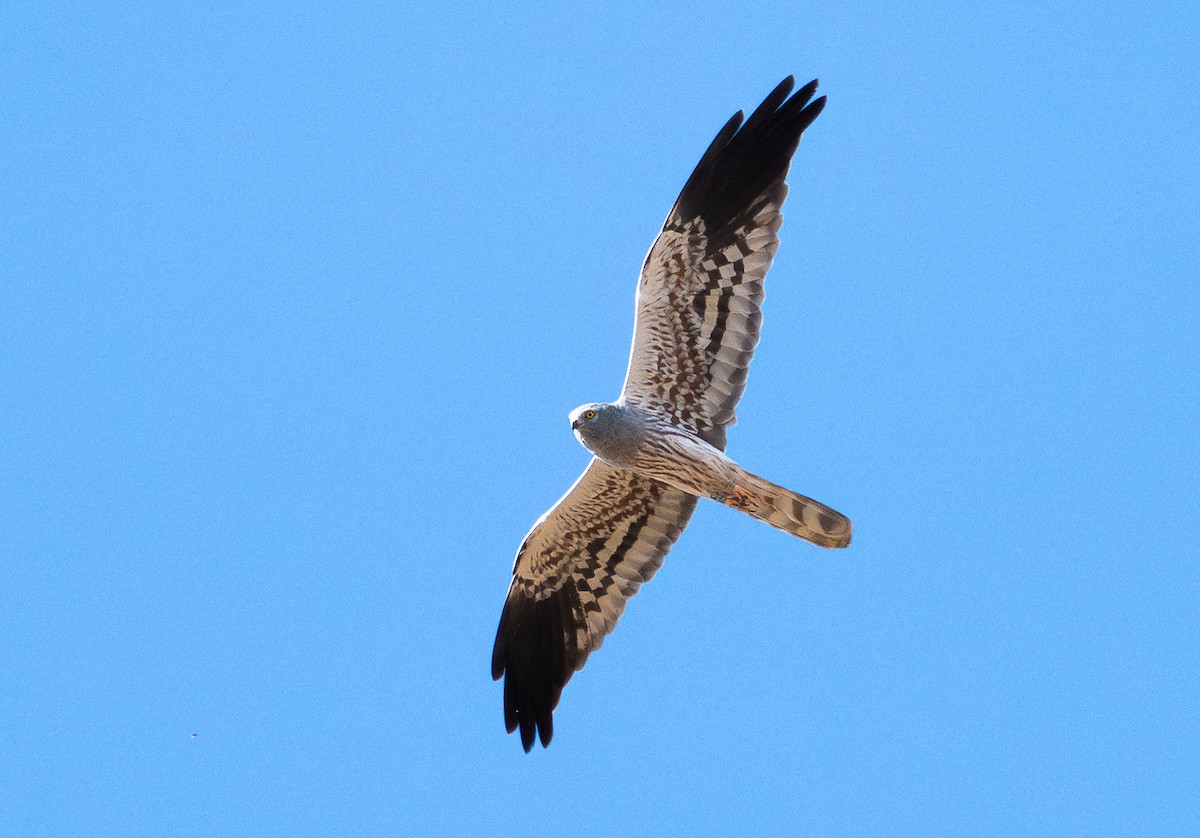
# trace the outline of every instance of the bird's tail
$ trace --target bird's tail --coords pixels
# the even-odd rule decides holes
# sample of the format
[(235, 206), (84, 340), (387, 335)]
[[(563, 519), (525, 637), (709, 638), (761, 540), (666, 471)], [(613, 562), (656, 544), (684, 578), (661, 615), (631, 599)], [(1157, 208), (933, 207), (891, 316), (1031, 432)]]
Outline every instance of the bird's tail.
[(840, 548), (848, 546), (851, 541), (851, 522), (847, 517), (816, 501), (796, 493), (749, 472), (743, 471), (723, 500), (726, 505), (744, 512), (777, 528), (823, 547)]

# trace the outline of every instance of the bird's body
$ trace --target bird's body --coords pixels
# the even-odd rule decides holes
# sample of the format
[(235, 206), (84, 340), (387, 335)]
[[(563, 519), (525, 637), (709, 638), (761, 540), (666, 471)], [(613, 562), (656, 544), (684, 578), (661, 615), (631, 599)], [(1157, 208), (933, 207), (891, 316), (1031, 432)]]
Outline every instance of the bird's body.
[(846, 547), (851, 541), (851, 521), (838, 512), (745, 470), (724, 452), (727, 428), (733, 424), (761, 326), (762, 283), (776, 251), (789, 163), (802, 134), (824, 106), (824, 97), (813, 101), (815, 80), (791, 97), (792, 78), (779, 85), (743, 125), (740, 112), (718, 133), (685, 185), (645, 261), (638, 285), (634, 337), (624, 388), (617, 402), (587, 404), (570, 413), (572, 430), (595, 458), (569, 492), (536, 522), (519, 549), (493, 652), (492, 677), (503, 679), (506, 730), (519, 730), (526, 752), (538, 737), (545, 746), (553, 734), (552, 715), (564, 685), (612, 630), (628, 599), (654, 574), (694, 511), (698, 498), (710, 498), (823, 547)]
[[(692, 495), (720, 499), (731, 491), (740, 468), (734, 461), (670, 415), (646, 408), (618, 402), (614, 404), (593, 404), (580, 407), (570, 415), (572, 428), (582, 445), (610, 465), (629, 470), (643, 477), (656, 480)], [(596, 418), (586, 419), (591, 413)]]
[(577, 438), (587, 449), (608, 464), (663, 483), (697, 497), (705, 497), (740, 510), (789, 533), (826, 547), (847, 547), (852, 530), (848, 519), (825, 505), (774, 484), (750, 472), (670, 414), (618, 401), (613, 404), (594, 403), (578, 407), (569, 417)]

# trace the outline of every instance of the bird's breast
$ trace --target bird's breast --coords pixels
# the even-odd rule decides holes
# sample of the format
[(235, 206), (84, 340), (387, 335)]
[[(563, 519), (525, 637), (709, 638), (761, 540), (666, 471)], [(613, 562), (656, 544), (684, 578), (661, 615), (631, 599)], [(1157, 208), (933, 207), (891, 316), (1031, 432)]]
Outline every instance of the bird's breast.
[(593, 454), (602, 460), (618, 468), (631, 468), (636, 458), (638, 451), (638, 440), (631, 437), (590, 433), (584, 428), (575, 429), (575, 436), (582, 445)]

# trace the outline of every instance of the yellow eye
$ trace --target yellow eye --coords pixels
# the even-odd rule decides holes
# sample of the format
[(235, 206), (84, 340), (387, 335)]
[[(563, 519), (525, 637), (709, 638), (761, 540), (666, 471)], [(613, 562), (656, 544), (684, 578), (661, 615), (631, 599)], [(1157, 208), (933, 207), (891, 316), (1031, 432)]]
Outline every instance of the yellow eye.
[(596, 418), (596, 411), (592, 410), (588, 410), (583, 413), (584, 418), (590, 421)]

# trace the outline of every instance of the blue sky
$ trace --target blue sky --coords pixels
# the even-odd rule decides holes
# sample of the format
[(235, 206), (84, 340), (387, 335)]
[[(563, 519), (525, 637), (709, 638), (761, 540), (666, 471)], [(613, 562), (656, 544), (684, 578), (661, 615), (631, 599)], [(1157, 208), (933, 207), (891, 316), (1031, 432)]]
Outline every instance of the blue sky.
[[(1200, 830), (1200, 555), (1200, 278), (1197, 17), (1182, 4), (794, 4), (565, 5), (234, 5), (10, 4), (0, 14), (0, 552), (0, 832), (43, 835), (616, 834), (1194, 834)], [(492, 638), (519, 540), (587, 463), (565, 420), (576, 404), (616, 397), (627, 357), (636, 269), (680, 187), (717, 128), (792, 72), (830, 97), (795, 158), (780, 253), (767, 283), (764, 334), (728, 450), (745, 465), (850, 514), (856, 525), (852, 549), (827, 553), (713, 504), (703, 504), (657, 578), (633, 600), (615, 634), (565, 689), (550, 749), (526, 756), (502, 728), (501, 689), (488, 674)]]

